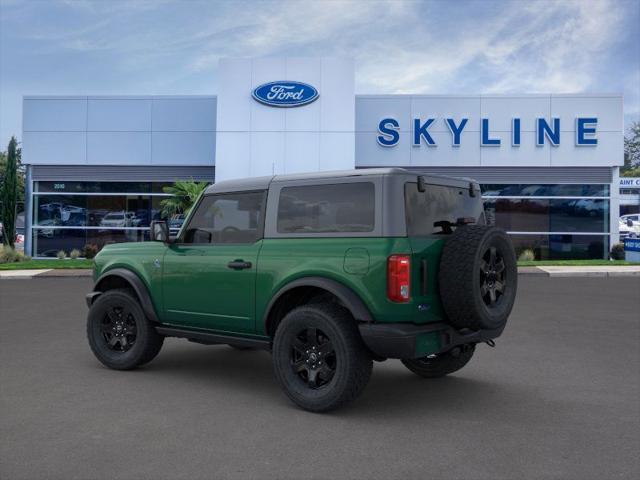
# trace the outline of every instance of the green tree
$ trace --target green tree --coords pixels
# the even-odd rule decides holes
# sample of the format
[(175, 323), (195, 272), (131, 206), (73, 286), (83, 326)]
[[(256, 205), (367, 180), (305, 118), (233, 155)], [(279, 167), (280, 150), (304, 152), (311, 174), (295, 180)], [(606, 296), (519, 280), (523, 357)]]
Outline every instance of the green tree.
[(162, 214), (168, 216), (181, 213), (187, 214), (198, 198), (208, 185), (208, 182), (196, 182), (192, 180), (178, 180), (171, 186), (163, 187), (164, 192), (173, 195), (172, 197), (165, 199), (161, 201)]
[[(25, 176), (24, 167), (21, 163), (21, 148), (17, 146), (16, 151), (16, 162), (17, 184), (17, 203), (23, 203), (25, 199)], [(6, 169), (7, 161), (7, 151), (0, 151), (0, 189), (1, 191), (2, 180)]]
[(640, 176), (640, 122), (635, 121), (629, 128), (629, 132), (627, 136), (625, 136), (624, 143), (624, 166), (620, 169), (621, 176), (630, 177), (636, 177)]
[(2, 187), (0, 193), (0, 198), (2, 205), (0, 212), (0, 216), (3, 224), (3, 243), (14, 248), (17, 193), (17, 140), (12, 136), (8, 146), (6, 158), (6, 163), (2, 177)]

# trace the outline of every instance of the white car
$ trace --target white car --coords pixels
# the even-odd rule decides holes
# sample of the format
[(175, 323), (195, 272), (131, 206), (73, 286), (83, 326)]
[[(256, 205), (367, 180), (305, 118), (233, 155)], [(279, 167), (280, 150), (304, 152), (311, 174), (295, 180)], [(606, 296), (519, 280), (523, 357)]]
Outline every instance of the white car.
[[(14, 248), (19, 251), (24, 251), (24, 234), (18, 232), (17, 230), (16, 233), (14, 243)], [(0, 241), (2, 241), (4, 236), (3, 222), (0, 222)]]
[(14, 244), (15, 250), (19, 251), (24, 252), (24, 242), (25, 238), (23, 234), (17, 233), (16, 235)]
[(113, 228), (117, 228), (130, 227), (135, 226), (137, 220), (133, 212), (118, 211), (108, 213), (104, 216), (100, 222), (100, 226), (108, 227)]
[(627, 217), (633, 217), (633, 215), (626, 215), (619, 218), (619, 234), (621, 239), (628, 238), (640, 238), (640, 222), (634, 223), (632, 219)]
[(640, 225), (640, 214), (627, 214), (629, 215), (624, 215), (620, 217), (620, 221), (624, 222), (626, 223), (629, 219), (635, 225)]

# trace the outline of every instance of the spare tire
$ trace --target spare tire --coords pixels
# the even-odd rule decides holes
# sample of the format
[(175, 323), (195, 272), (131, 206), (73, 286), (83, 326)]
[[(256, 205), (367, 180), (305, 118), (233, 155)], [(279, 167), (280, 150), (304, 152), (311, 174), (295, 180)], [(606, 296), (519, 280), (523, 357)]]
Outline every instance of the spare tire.
[(458, 227), (447, 240), (443, 248), (438, 276), (441, 301), (450, 324), (458, 329), (469, 328), (474, 330), (503, 328), (512, 309), (515, 300), (517, 288), (517, 263), (514, 248), (508, 236), (503, 230), (493, 227), (477, 225)]

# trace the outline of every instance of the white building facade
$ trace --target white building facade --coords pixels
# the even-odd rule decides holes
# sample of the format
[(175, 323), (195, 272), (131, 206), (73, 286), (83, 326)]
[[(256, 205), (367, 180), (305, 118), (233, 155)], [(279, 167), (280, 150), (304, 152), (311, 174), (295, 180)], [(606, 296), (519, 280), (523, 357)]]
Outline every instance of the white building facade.
[(161, 217), (160, 201), (166, 196), (162, 188), (178, 178), (211, 181), (252, 176), (373, 167), (402, 167), (421, 172), (473, 177), (481, 183), (488, 219), (509, 232), (518, 250), (532, 249), (538, 258), (603, 258), (618, 239), (619, 167), (623, 162), (623, 129), (622, 96), (613, 94), (549, 95), (355, 95), (355, 64), (348, 58), (288, 58), (230, 59), (221, 61), (218, 93), (210, 96), (70, 97), (26, 96), (23, 102), (23, 161), (27, 166), (26, 251), (37, 257), (55, 256), (57, 251), (123, 241), (145, 240), (150, 220)]

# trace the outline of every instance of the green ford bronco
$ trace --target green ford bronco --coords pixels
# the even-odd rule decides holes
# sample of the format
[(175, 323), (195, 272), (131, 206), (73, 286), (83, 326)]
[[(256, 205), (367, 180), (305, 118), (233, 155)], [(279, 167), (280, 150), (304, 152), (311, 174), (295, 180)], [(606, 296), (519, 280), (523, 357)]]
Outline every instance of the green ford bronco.
[(504, 231), (486, 225), (479, 185), (471, 180), (417, 174), (403, 169), (375, 169), (267, 177), (221, 182), (208, 187), (192, 209), (176, 238), (170, 237), (166, 222), (152, 221), (149, 242), (107, 245), (95, 258), (94, 289), (87, 296), (88, 311), (87, 334), (92, 351), (103, 364), (113, 369), (132, 369), (151, 361), (160, 351), (165, 337), (179, 337), (203, 344), (227, 344), (237, 348), (261, 348), (271, 351), (275, 376), (292, 402), (310, 411), (328, 411), (356, 398), (370, 379), (373, 360), (398, 359), (412, 372), (428, 378), (444, 376), (460, 369), (472, 358), (477, 343), (490, 343), (502, 333), (514, 303), (517, 286), (516, 260), (512, 244)]

